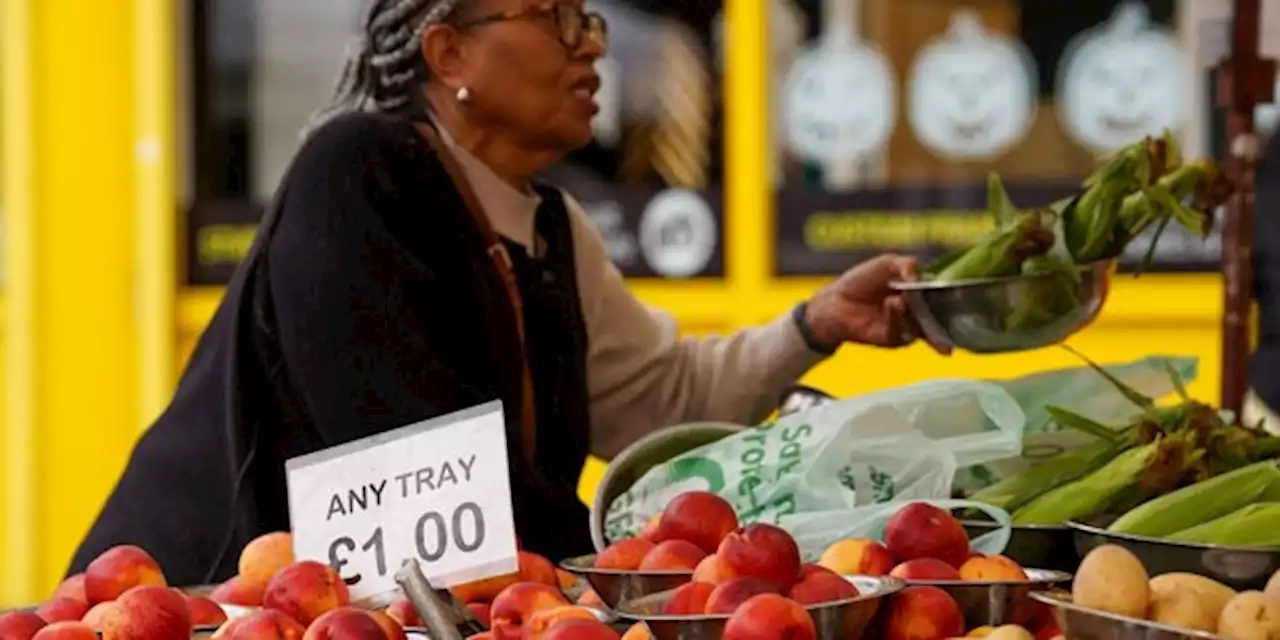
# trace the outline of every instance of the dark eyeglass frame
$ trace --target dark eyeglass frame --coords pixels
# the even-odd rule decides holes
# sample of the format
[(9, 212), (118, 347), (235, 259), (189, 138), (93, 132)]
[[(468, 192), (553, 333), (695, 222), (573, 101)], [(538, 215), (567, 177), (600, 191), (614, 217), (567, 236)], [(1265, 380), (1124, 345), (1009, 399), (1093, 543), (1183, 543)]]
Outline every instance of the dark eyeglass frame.
[(526, 7), (522, 9), (489, 14), (455, 23), (454, 27), (458, 29), (468, 29), (489, 24), (526, 19), (535, 16), (549, 15), (554, 18), (562, 44), (573, 51), (583, 44), (584, 38), (589, 38), (605, 49), (609, 48), (607, 22), (599, 12), (586, 11), (579, 7), (562, 2), (554, 2)]

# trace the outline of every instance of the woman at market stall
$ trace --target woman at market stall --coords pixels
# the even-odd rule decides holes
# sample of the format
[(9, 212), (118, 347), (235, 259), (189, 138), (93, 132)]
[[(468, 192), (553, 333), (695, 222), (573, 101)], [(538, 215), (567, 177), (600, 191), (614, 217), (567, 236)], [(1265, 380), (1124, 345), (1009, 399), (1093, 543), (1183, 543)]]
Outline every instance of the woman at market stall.
[(917, 335), (888, 283), (913, 277), (913, 260), (888, 255), (855, 267), (781, 319), (722, 338), (681, 339), (671, 318), (646, 308), (628, 290), (578, 201), (532, 176), (589, 140), (598, 79), (592, 65), (606, 50), (606, 24), (577, 0), (376, 0), (366, 18), (361, 46), (349, 63), (333, 104), (299, 150), (256, 239), (192, 357), (171, 405), (140, 440), (118, 485), (74, 558), (73, 572), (113, 544), (138, 543), (158, 560), (173, 584), (196, 583), (234, 575), (238, 550), (258, 533), (289, 528), (284, 463), (290, 458), (500, 398), (507, 415), (511, 484), (517, 530), (525, 548), (556, 558), (590, 551), (586, 510), (576, 497), (576, 483), (588, 452), (608, 457), (652, 429), (697, 419), (751, 423), (767, 415), (783, 390), (844, 342), (899, 348)]

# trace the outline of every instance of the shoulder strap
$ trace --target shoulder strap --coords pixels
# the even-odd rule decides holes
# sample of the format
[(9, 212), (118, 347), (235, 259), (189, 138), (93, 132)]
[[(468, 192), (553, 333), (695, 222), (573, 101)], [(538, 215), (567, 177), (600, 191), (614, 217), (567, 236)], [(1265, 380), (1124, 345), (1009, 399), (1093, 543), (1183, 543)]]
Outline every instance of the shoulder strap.
[(470, 184), (454, 156), (431, 125), (419, 122), (414, 124), (421, 136), (434, 151), (462, 197), (468, 211), (478, 227), (486, 245), (486, 251), (502, 280), (510, 302), (519, 339), (522, 374), (521, 438), (522, 452), (529, 464), (536, 470), (535, 458), (537, 429), (533, 379), (527, 352), (526, 337), (523, 313), (523, 301), (509, 254), (494, 230)]

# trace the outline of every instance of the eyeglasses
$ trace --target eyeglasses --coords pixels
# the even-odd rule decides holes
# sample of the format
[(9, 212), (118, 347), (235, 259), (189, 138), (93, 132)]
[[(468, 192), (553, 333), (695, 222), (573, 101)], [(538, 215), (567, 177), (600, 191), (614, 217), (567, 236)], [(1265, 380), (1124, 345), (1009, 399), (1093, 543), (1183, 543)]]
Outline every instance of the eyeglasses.
[(571, 50), (577, 49), (583, 42), (584, 37), (590, 39), (604, 49), (608, 49), (608, 33), (606, 20), (599, 12), (585, 11), (580, 7), (562, 2), (536, 5), (522, 9), (485, 15), (454, 25), (459, 29), (466, 29), (487, 24), (524, 19), (533, 16), (549, 15), (553, 18), (558, 29), (561, 42)]

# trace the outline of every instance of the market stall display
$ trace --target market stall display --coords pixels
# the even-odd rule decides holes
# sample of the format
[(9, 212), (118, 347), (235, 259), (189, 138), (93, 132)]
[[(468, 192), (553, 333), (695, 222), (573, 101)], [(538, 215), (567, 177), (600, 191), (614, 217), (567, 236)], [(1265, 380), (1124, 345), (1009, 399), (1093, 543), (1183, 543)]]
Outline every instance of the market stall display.
[(1185, 638), (1221, 638), (1227, 640), (1280, 637), (1280, 574), (1272, 577), (1262, 590), (1239, 591), (1206, 577), (1188, 572), (1163, 573), (1153, 576), (1139, 558), (1123, 547), (1104, 544), (1090, 551), (1081, 564), (1070, 594), (1044, 592), (1033, 597), (1053, 607), (1067, 637), (1158, 638), (1171, 640)]

